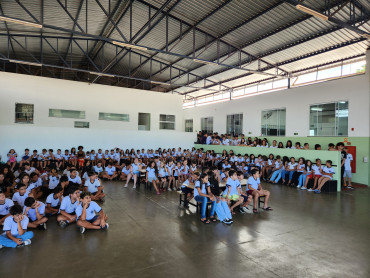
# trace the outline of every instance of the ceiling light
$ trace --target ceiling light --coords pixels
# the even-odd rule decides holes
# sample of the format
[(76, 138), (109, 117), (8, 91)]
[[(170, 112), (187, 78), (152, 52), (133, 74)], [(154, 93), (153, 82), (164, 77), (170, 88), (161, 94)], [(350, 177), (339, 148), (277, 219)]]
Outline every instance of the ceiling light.
[(299, 4), (300, 5), (296, 5), (296, 9), (300, 10), (301, 11), (311, 15), (315, 17), (323, 20), (328, 21), (328, 16), (325, 15), (321, 13), (307, 7)]
[(88, 73), (100, 76), (113, 77), (115, 77), (115, 75), (103, 73), (95, 72), (90, 72)]
[(193, 59), (194, 62), (205, 64), (214, 64), (214, 63), (209, 61), (196, 59)]
[(8, 22), (20, 24), (32, 27), (38, 28), (42, 28), (44, 27), (40, 24), (29, 22), (17, 19), (1, 16), (0, 15), (0, 20), (2, 21), (6, 21)]
[(153, 84), (166, 85), (170, 85), (172, 84), (164, 83), (166, 82), (154, 81), (149, 81)]
[(38, 63), (23, 61), (18, 60), (14, 60), (10, 59), (9, 62), (21, 64), (36, 66), (42, 66), (42, 64)]
[(149, 50), (145, 47), (135, 45), (131, 44), (125, 43), (114, 41), (111, 42), (115, 45), (117, 45), (122, 47), (131, 48), (132, 48), (140, 50), (146, 51)]

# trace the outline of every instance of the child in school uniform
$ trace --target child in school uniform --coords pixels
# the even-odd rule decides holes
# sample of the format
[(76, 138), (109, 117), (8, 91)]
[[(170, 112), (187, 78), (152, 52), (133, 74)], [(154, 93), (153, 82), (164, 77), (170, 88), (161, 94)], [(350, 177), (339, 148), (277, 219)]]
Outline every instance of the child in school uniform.
[(57, 186), (50, 195), (48, 195), (46, 199), (46, 203), (45, 214), (49, 216), (55, 215), (58, 213), (62, 199), (63, 199), (63, 189), (61, 186)]
[(312, 164), (311, 160), (307, 160), (306, 163), (306, 164), (303, 174), (299, 176), (299, 180), (297, 188), (301, 188), (302, 190), (306, 190), (307, 188), (305, 187), (306, 181), (306, 179), (308, 179), (312, 178)]
[(79, 204), (80, 192), (79, 188), (78, 188), (74, 186), (68, 188), (68, 193), (69, 195), (64, 197), (61, 203), (57, 220), (59, 224), (64, 229), (67, 225), (72, 223), (76, 221), (77, 217), (76, 216), (76, 209)]
[(260, 182), (259, 176), (259, 172), (256, 168), (251, 171), (251, 175), (248, 179), (247, 184), (247, 190), (248, 188), (247, 194), (253, 196), (254, 202), (253, 209), (253, 213), (257, 213), (258, 212), (257, 208), (258, 200), (259, 196), (265, 196), (265, 200), (263, 209), (267, 211), (273, 210), (272, 209), (272, 208), (268, 206), (269, 196), (270, 198), (270, 192), (266, 190), (263, 190), (261, 185)]
[(210, 222), (206, 217), (206, 213), (207, 203), (209, 200), (212, 202), (210, 214), (210, 219), (213, 223), (217, 221), (214, 215), (215, 211), (215, 207), (216, 199), (214, 195), (212, 193), (210, 189), (210, 184), (208, 180), (208, 174), (206, 173), (202, 173), (199, 178), (195, 183), (194, 194), (194, 198), (196, 201), (201, 203), (201, 222), (205, 224), (210, 224)]
[(160, 184), (159, 186), (160, 190), (165, 191), (166, 189), (166, 174), (167, 170), (164, 162), (162, 161), (161, 160), (159, 165), (158, 172), (158, 176)]
[(331, 160), (327, 160), (326, 162), (326, 166), (322, 169), (321, 174), (323, 175), (319, 178), (318, 182), (318, 186), (317, 189), (314, 190), (315, 193), (321, 193), (321, 189), (325, 184), (328, 181), (332, 180), (335, 173), (335, 171), (333, 167), (332, 166), (332, 162)]
[(21, 183), (17, 185), (17, 188), (18, 192), (15, 192), (13, 196), (12, 200), (14, 203), (15, 204), (20, 205), (23, 209), (25, 200), (29, 195), (31, 193), (28, 190), (26, 185), (22, 183)]
[[(353, 161), (353, 157), (352, 154), (348, 153), (348, 149), (346, 148), (344, 148), (344, 150), (346, 153), (346, 157), (344, 163), (344, 171), (343, 175), (344, 183), (344, 187), (348, 189), (353, 189), (352, 185), (351, 184), (352, 172), (351, 165), (351, 161)], [(347, 178), (348, 183), (347, 185), (346, 180)]]
[[(243, 203), (240, 205), (239, 212), (243, 214), (244, 213), (253, 213), (248, 209), (248, 205), (252, 202), (253, 198), (252, 196), (248, 194), (247, 186), (246, 188), (246, 192), (243, 192), (242, 187), (241, 190), (241, 196), (243, 199)], [(238, 178), (240, 184), (244, 178), (244, 175), (242, 171), (237, 171), (237, 174)]]
[(29, 218), (28, 228), (36, 228), (44, 230), (47, 230), (46, 221), (47, 223), (48, 219), (45, 215), (45, 204), (39, 201), (37, 201), (32, 197), (27, 197), (25, 200), (25, 205), (23, 209), (23, 214)]
[(71, 168), (71, 169), (70, 173), (68, 177), (69, 181), (69, 183), (71, 186), (75, 186), (80, 187), (82, 183), (82, 181), (80, 177), (78, 176), (77, 171), (75, 168)]
[(10, 209), (14, 204), (12, 200), (8, 198), (6, 198), (5, 194), (0, 188), (0, 225), (3, 225), (5, 220), (10, 214)]
[(152, 162), (150, 162), (146, 170), (147, 171), (146, 176), (146, 182), (152, 182), (153, 184), (154, 189), (155, 188), (157, 196), (158, 195), (160, 195), (160, 191), (158, 190), (157, 183), (158, 182), (157, 175), (157, 171), (156, 164), (153, 160)]
[(25, 164), (23, 163), (29, 163), (31, 159), (30, 152), (29, 154), (29, 149), (25, 149), (25, 153), (21, 156), (21, 160), (19, 164), (19, 167), (21, 167)]
[[(173, 188), (176, 188), (175, 187), (175, 179), (173, 175), (173, 172), (175, 165), (172, 158), (170, 158), (166, 166), (167, 170), (168, 183), (168, 187), (167, 189), (168, 191), (172, 191), (171, 188), (171, 181), (172, 183)], [(176, 189), (172, 189), (174, 190)]]
[[(223, 191), (223, 196), (227, 201), (230, 208), (231, 213), (235, 215), (234, 209), (241, 204), (242, 204), (244, 199), (241, 196), (241, 186), (237, 176), (237, 172), (234, 170), (230, 170), (229, 173), (229, 177), (226, 182), (226, 188), (224, 192)], [(231, 206), (230, 205), (231, 200), (232, 201), (236, 202)]]
[(111, 162), (109, 162), (107, 167), (105, 167), (105, 171), (103, 175), (103, 179), (104, 178), (108, 180), (112, 180), (114, 179), (118, 176), (116, 170), (116, 169)]
[(60, 168), (61, 170), (63, 163), (63, 157), (61, 151), (61, 149), (58, 149), (56, 154), (54, 155), (55, 163), (57, 170), (59, 171)]
[[(317, 185), (317, 183), (319, 179), (322, 175), (322, 171), (324, 167), (325, 166), (321, 165), (321, 161), (320, 159), (316, 159), (316, 165), (313, 165), (312, 168), (313, 173), (314, 183), (313, 187), (307, 190), (307, 191), (311, 192), (315, 190)], [(307, 186), (309, 179), (306, 179), (306, 183), (305, 186), (307, 189)]]
[(9, 247), (14, 248), (20, 246), (30, 245), (33, 237), (33, 233), (27, 231), (27, 227), (29, 222), (28, 216), (23, 215), (23, 211), (22, 207), (18, 205), (15, 205), (10, 208), (10, 215), (5, 219), (3, 229), (4, 233), (0, 235), (0, 247)]
[(39, 167), (38, 152), (37, 150), (33, 150), (33, 154), (31, 156), (30, 165), (33, 167)]
[(85, 185), (85, 192), (86, 190), (91, 193), (91, 198), (94, 202), (95, 201), (99, 200), (103, 202), (104, 200), (105, 195), (103, 192), (104, 187), (101, 184), (98, 178), (97, 177), (96, 173), (92, 172), (89, 172), (88, 175), (89, 178), (86, 181), (84, 187)]
[(175, 180), (175, 181), (174, 185), (173, 190), (178, 190), (178, 182), (181, 182), (180, 175), (181, 163), (179, 162), (177, 162), (173, 170), (173, 176)]
[(96, 202), (92, 201), (90, 192), (82, 192), (80, 198), (81, 196), (81, 202), (76, 209), (77, 224), (80, 228), (80, 233), (84, 233), (86, 229), (102, 230), (106, 230), (109, 228), (109, 224), (107, 223), (108, 217), (101, 208)]

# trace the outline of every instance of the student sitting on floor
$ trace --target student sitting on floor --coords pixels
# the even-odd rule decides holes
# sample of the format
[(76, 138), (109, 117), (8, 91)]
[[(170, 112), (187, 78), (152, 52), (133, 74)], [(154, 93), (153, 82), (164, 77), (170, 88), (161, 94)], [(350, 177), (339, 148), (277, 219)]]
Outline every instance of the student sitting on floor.
[[(226, 188), (224, 192), (223, 191), (223, 196), (227, 201), (230, 208), (231, 213), (235, 215), (234, 208), (235, 208), (241, 204), (242, 204), (244, 199), (241, 196), (241, 187), (240, 183), (238, 179), (237, 172), (234, 170), (230, 170), (229, 173), (229, 177), (226, 183)], [(234, 205), (230, 206), (231, 201), (234, 201)]]
[(108, 180), (112, 180), (114, 179), (118, 176), (116, 170), (116, 169), (111, 162), (109, 162), (107, 167), (105, 167), (105, 171), (103, 175), (103, 179), (104, 178)]
[(10, 208), (10, 215), (5, 219), (3, 228), (4, 234), (0, 235), (0, 247), (10, 247), (14, 248), (18, 246), (23, 246), (31, 244), (31, 240), (33, 237), (33, 232), (27, 232), (27, 228), (29, 221), (27, 216), (23, 215), (22, 211), (22, 207), (18, 205), (15, 205)]
[(41, 189), (42, 189), (43, 183), (42, 179), (39, 177), (37, 173), (34, 172), (30, 174), (30, 183), (27, 189), (34, 197), (36, 199), (38, 199), (42, 197), (43, 193)]
[(51, 216), (57, 214), (59, 210), (61, 202), (63, 198), (63, 189), (61, 186), (57, 186), (53, 191), (46, 199), (46, 206), (45, 211), (46, 215)]
[(97, 174), (99, 178), (102, 178), (102, 175), (104, 171), (104, 169), (103, 169), (101, 161), (98, 161), (96, 165), (93, 166), (93, 171)]
[(89, 172), (88, 175), (89, 179), (85, 181), (85, 190), (86, 190), (91, 193), (91, 198), (94, 202), (95, 201), (99, 200), (103, 202), (104, 200), (105, 195), (103, 192), (104, 187), (101, 184), (98, 178), (97, 177), (96, 173), (92, 172)]
[(30, 193), (28, 190), (26, 185), (21, 183), (17, 185), (17, 188), (18, 192), (14, 193), (12, 200), (14, 203), (19, 205), (23, 208), (24, 207), (24, 203), (26, 198), (29, 197)]
[(68, 188), (69, 190), (69, 195), (63, 198), (63, 199), (60, 206), (59, 214), (57, 218), (57, 220), (62, 228), (66, 227), (67, 225), (76, 221), (76, 214), (75, 212), (77, 207), (79, 203), (79, 198), (80, 190), (76, 187), (73, 186)]
[(80, 187), (82, 183), (81, 179), (78, 175), (78, 173), (76, 169), (75, 168), (71, 168), (70, 175), (68, 177), (70, 187), (71, 186), (73, 186)]
[(194, 194), (194, 199), (202, 204), (201, 207), (201, 220), (204, 224), (208, 224), (211, 222), (206, 218), (206, 214), (207, 204), (208, 200), (212, 201), (211, 209), (210, 214), (210, 218), (212, 222), (216, 222), (217, 221), (215, 217), (214, 218), (216, 200), (215, 196), (211, 193), (210, 188), (210, 184), (208, 180), (208, 174), (204, 173), (202, 173), (199, 178), (195, 183)]
[(10, 214), (9, 210), (14, 204), (12, 200), (5, 197), (5, 193), (1, 191), (1, 187), (0, 189), (0, 225), (3, 225), (5, 220)]
[(265, 200), (263, 209), (266, 210), (272, 210), (272, 208), (268, 206), (269, 196), (270, 198), (270, 192), (266, 190), (263, 190), (261, 185), (260, 182), (259, 176), (259, 172), (256, 168), (251, 171), (251, 178), (250, 176), (247, 182), (248, 190), (248, 195), (252, 195), (254, 199), (253, 213), (257, 213), (258, 212), (257, 208), (258, 200), (259, 196), (265, 196)]
[(32, 197), (27, 197), (25, 201), (25, 205), (23, 211), (24, 215), (28, 217), (29, 219), (28, 228), (36, 228), (46, 230), (47, 228), (46, 223), (49, 219), (43, 215), (45, 215), (45, 204), (39, 201), (37, 201)]
[(78, 206), (76, 210), (77, 224), (80, 228), (80, 233), (84, 233), (86, 229), (93, 229), (97, 230), (101, 229), (105, 229), (105, 230), (109, 228), (109, 226), (106, 222), (108, 218), (99, 205), (95, 202), (91, 200), (91, 192), (82, 192), (81, 195), (81, 202)]
[(321, 193), (321, 189), (327, 181), (331, 181), (333, 178), (334, 173), (335, 175), (335, 171), (333, 167), (332, 166), (332, 162), (331, 160), (327, 160), (326, 163), (326, 165), (321, 172), (322, 174), (318, 181), (318, 188), (313, 192), (317, 193)]

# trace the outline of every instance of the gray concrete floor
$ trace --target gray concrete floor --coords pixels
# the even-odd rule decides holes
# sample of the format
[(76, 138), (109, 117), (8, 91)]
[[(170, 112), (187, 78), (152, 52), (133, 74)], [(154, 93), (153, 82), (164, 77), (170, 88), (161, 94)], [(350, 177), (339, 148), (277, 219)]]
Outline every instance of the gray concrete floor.
[(370, 192), (368, 188), (336, 194), (316, 194), (279, 185), (275, 186), (264, 184), (264, 188), (272, 190), (271, 206), (275, 210), (270, 212), (262, 211), (258, 214), (237, 214), (234, 218), (234, 225), (228, 226), (221, 223), (206, 225), (200, 222), (200, 215), (196, 215), (194, 207), (187, 210), (178, 207), (178, 193), (170, 192), (157, 196), (152, 192), (145, 192), (142, 185), (140, 189), (124, 188), (120, 182), (104, 182), (107, 199), (102, 206), (108, 215), (110, 227), (108, 231), (88, 231), (81, 235), (74, 224), (63, 230), (57, 226), (55, 218), (49, 219), (47, 231), (36, 231), (31, 246), (13, 249), (6, 248), (0, 249), (0, 277), (139, 277), (317, 277), (370, 277), (370, 223), (369, 219), (370, 205)]

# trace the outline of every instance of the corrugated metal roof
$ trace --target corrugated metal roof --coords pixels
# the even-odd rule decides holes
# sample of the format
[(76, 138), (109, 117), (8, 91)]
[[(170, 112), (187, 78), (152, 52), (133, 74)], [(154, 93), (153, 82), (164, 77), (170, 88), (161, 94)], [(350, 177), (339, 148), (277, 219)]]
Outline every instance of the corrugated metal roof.
[[(192, 57), (209, 61), (215, 61), (235, 67), (239, 66), (241, 54), (242, 67), (255, 71), (282, 62), (281, 69), (290, 72), (328, 62), (343, 59), (364, 53), (369, 45), (369, 41), (363, 41), (336, 49), (332, 47), (360, 38), (359, 34), (336, 25), (307, 15), (281, 0), (240, 1), (220, 0), (197, 1), (191, 0), (172, 0), (163, 10), (138, 36), (137, 33), (168, 0), (142, 0), (132, 1), (132, 27), (130, 23), (130, 0), (99, 1), (120, 29), (126, 39), (130, 40), (130, 26), (135, 44), (166, 51), (166, 42), (168, 42), (168, 50), (181, 56), (151, 51), (133, 50), (130, 60), (128, 55), (118, 59), (129, 50), (111, 44), (93, 41), (87, 42), (78, 39), (79, 35), (74, 35), (82, 50), (73, 42), (71, 51), (69, 39), (48, 38), (48, 42), (75, 68), (87, 69), (96, 71), (83, 52), (88, 53), (101, 70), (110, 65), (107, 72), (136, 78), (170, 82), (179, 85), (185, 85), (189, 81), (194, 86), (207, 86), (211, 89), (219, 88), (211, 82), (220, 83), (230, 87), (265, 79), (264, 75), (250, 74), (246, 71), (230, 68), (215, 64), (203, 64), (193, 61)], [(74, 18), (79, 14), (78, 23), (84, 31), (94, 36), (108, 35), (110, 39), (125, 41), (95, 1), (79, 1), (60, 1)], [(8, 53), (8, 43), (6, 25), (11, 34), (19, 34), (40, 36), (41, 32), (45, 35), (69, 37), (69, 33), (47, 28), (39, 29), (17, 24), (0, 22), (1, 33), (0, 40), (0, 53), (6, 57)], [(72, 31), (75, 24), (57, 1), (44, 1), (44, 23)], [(40, 60), (40, 37), (33, 38), (15, 37), (29, 53), (28, 53), (13, 40), (14, 54), (9, 50), (10, 57), (33, 62), (30, 53)], [(5, 15), (32, 22), (36, 21), (13, 0), (5, 0), (0, 2)], [(50, 46), (43, 42), (43, 61), (50, 64), (63, 65), (62, 61)], [(37, 19), (41, 21), (41, 0), (21, 2)], [(321, 0), (305, 0), (304, 4), (322, 12), (326, 4)], [(335, 14), (335, 18), (348, 22), (350, 18), (350, 8), (346, 6)], [(357, 0), (358, 5), (362, 5), (370, 11), (370, 2), (366, 0)], [(369, 20), (357, 28), (370, 32), (370, 24)], [(178, 92), (190, 92), (195, 89), (183, 87), (176, 90)], [(304, 56), (324, 49), (332, 50), (321, 54)], [(190, 95), (209, 93), (209, 90), (202, 90)], [(109, 84), (109, 77), (104, 77), (102, 83)], [(66, 78), (74, 78), (74, 74), (65, 74)], [(356, 7), (356, 16), (360, 16), (360, 9)], [(292, 59), (299, 59), (295, 62), (284, 63)], [(166, 27), (166, 14), (168, 18), (168, 31)], [(338, 7), (333, 7), (330, 12), (336, 11)], [(180, 31), (187, 33), (180, 37)], [(81, 31), (76, 26), (75, 31)], [(117, 57), (119, 51), (123, 52)], [(274, 73), (275, 69), (268, 71)]]

